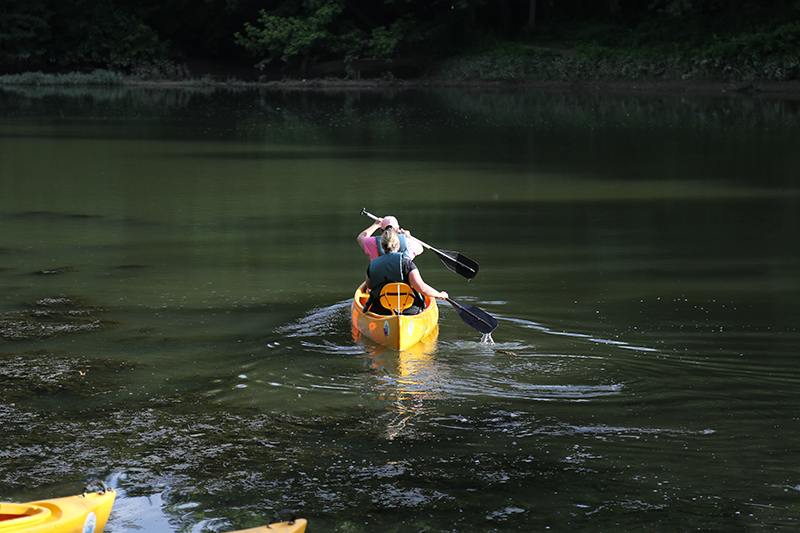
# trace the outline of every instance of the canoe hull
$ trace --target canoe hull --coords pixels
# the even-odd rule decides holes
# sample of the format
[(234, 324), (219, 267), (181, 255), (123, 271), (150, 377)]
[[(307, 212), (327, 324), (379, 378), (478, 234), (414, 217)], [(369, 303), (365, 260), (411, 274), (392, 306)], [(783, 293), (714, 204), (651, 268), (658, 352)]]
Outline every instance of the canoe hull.
[(0, 503), (0, 533), (102, 533), (109, 517), (116, 495), (112, 488), (102, 493), (86, 493), (81, 495), (31, 502), (22, 504), (10, 503)]
[(426, 337), (438, 327), (439, 310), (435, 298), (426, 297), (426, 308), (418, 315), (380, 315), (370, 312), (364, 313), (362, 310), (367, 300), (369, 294), (365, 292), (365, 285), (362, 283), (355, 292), (351, 308), (352, 323), (357, 332), (375, 342), (395, 350), (406, 350)]

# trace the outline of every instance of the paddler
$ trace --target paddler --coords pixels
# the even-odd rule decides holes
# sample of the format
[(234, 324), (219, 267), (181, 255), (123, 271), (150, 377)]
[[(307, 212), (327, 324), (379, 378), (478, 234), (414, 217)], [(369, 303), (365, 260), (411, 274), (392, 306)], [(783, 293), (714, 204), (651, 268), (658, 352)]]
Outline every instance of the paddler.
[(424, 308), (424, 300), (419, 293), (423, 294), (432, 298), (448, 298), (448, 293), (439, 291), (425, 283), (416, 265), (400, 251), (400, 236), (392, 227), (388, 227), (383, 231), (379, 243), (386, 252), (371, 260), (367, 270), (366, 288), (371, 291), (370, 298), (365, 308), (379, 314), (393, 314), (390, 310), (385, 309), (373, 295), (379, 294), (381, 288), (388, 283), (401, 282), (410, 285), (417, 293), (415, 300), (415, 304), (403, 311), (403, 315), (411, 315), (420, 313)]
[(385, 249), (381, 246), (381, 240), (380, 236), (374, 237), (371, 235), (379, 228), (383, 231), (390, 228), (396, 232), (399, 239), (399, 252), (410, 260), (412, 260), (424, 251), (424, 248), (418, 240), (412, 237), (410, 232), (400, 228), (398, 221), (394, 216), (386, 216), (381, 219), (375, 221), (357, 236), (357, 240), (359, 245), (370, 258), (374, 259), (386, 253)]

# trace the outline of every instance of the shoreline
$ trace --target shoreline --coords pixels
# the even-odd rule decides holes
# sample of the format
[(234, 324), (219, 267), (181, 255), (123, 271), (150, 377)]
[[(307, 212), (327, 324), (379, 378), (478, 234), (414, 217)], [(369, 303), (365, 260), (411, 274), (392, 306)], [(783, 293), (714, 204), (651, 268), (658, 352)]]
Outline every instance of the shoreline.
[(658, 81), (513, 81), (457, 80), (427, 79), (381, 80), (337, 80), (314, 78), (293, 80), (233, 82), (211, 81), (204, 82), (190, 81), (126, 81), (124, 86), (135, 87), (173, 87), (177, 88), (202, 86), (215, 87), (234, 87), (275, 89), (342, 90), (413, 90), (436, 89), (472, 90), (476, 91), (489, 90), (520, 92), (576, 92), (618, 94), (679, 94), (713, 96), (750, 95), (800, 100), (800, 80), (781, 82), (708, 82), (688, 80), (676, 81), (668, 80)]
[(208, 88), (239, 88), (285, 90), (447, 90), (525, 92), (563, 92), (632, 95), (669, 95), (730, 96), (735, 95), (800, 100), (800, 80), (776, 82), (764, 81), (733, 82), (686, 80), (642, 80), (638, 81), (590, 80), (568, 81), (546, 80), (505, 80), (501, 81), (448, 79), (431, 77), (391, 79), (370, 78), (353, 80), (315, 77), (306, 79), (290, 78), (261, 81), (230, 78), (226, 81), (220, 81), (219, 71), (212, 74), (205, 74), (201, 77), (178, 80), (141, 80), (125, 77), (119, 78), (110, 83), (101, 82), (96, 83), (77, 81), (73, 83), (54, 83), (38, 80), (28, 83), (0, 83), (0, 87), (70, 87), (83, 86), (92, 87), (163, 88), (187, 89)]

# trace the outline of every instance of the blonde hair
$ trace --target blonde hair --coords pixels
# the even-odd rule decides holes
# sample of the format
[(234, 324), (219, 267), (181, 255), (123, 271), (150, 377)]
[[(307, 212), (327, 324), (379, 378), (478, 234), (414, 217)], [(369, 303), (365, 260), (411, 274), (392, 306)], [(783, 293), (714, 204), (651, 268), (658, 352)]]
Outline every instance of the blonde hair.
[(385, 252), (397, 252), (400, 247), (400, 241), (397, 233), (393, 228), (388, 228), (383, 231), (381, 238), (381, 246)]

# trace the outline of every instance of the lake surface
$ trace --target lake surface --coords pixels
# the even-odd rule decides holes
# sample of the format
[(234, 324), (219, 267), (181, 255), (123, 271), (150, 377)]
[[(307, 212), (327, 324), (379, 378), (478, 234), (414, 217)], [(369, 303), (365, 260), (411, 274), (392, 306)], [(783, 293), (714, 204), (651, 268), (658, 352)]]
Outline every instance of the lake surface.
[[(0, 95), (0, 501), (27, 501), (79, 493), (90, 479), (101, 478), (119, 491), (107, 532), (222, 532), (265, 524), (276, 510), (291, 508), (309, 520), (308, 532), (796, 530), (800, 519), (800, 333), (800, 107), (799, 102), (729, 94), (712, 97), (492, 91), (271, 91), (251, 89), (3, 89)], [(488, 344), (443, 302), (438, 335), (412, 350), (398, 354), (354, 338), (349, 319), (349, 302), (368, 265), (354, 238), (370, 224), (361, 207), (379, 215), (394, 214), (405, 228), (435, 248), (460, 251), (482, 267), (472, 282), (448, 271), (430, 250), (415, 260), (427, 283), (498, 318), (499, 326)]]

